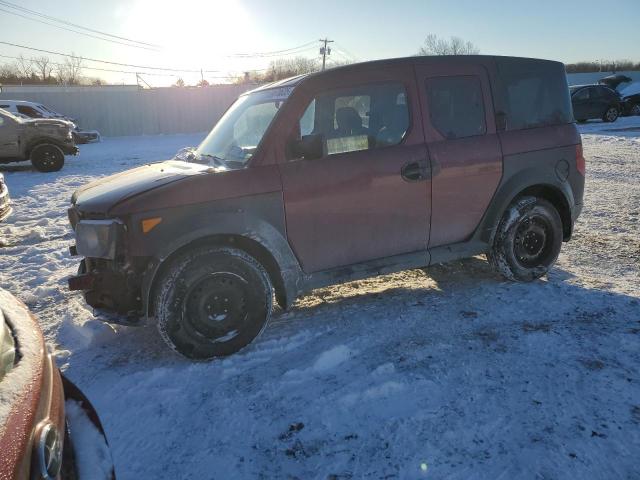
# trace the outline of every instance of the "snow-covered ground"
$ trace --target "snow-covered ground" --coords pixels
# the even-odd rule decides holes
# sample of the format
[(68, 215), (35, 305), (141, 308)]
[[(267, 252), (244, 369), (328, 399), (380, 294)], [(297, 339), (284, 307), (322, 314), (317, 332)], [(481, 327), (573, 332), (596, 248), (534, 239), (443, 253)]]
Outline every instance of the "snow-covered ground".
[(119, 479), (196, 479), (295, 478), (304, 479), (397, 478), (469, 479), (556, 478), (623, 479), (640, 478), (640, 152), (640, 117), (621, 119), (613, 125), (594, 122), (582, 126), (588, 173), (585, 208), (572, 242), (565, 244), (559, 262), (547, 278), (532, 284), (511, 284), (492, 273), (483, 257), (318, 290), (299, 300), (289, 313), (278, 313), (260, 338), (241, 353), (221, 361), (193, 364), (174, 355), (163, 345), (153, 325), (143, 328), (109, 327), (93, 317), (80, 296), (67, 291), (65, 278), (75, 272), (77, 261), (66, 252), (72, 239), (65, 212), (73, 189), (93, 178), (173, 155), (180, 147), (197, 144), (203, 135), (115, 138), (81, 147), (81, 156), (70, 159), (61, 173), (41, 174), (27, 168), (3, 167), (16, 212), (0, 229), (0, 285), (23, 299), (37, 316), (66, 373), (93, 400), (108, 434)]

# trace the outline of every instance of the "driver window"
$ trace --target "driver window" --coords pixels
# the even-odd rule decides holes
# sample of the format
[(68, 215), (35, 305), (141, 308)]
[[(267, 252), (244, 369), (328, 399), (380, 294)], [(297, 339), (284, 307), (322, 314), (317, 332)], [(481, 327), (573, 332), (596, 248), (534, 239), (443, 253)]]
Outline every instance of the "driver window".
[(300, 128), (301, 136), (320, 135), (326, 147), (325, 152), (329, 155), (366, 150), (396, 145), (402, 142), (409, 127), (409, 114), (404, 86), (400, 84), (376, 84), (357, 87), (338, 91), (322, 93), (312, 100), (300, 119)]

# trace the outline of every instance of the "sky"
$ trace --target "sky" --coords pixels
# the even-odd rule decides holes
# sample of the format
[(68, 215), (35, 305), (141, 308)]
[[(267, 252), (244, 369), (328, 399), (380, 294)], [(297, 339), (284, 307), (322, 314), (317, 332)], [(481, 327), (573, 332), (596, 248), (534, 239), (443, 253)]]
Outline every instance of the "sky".
[[(137, 65), (130, 67), (101, 64), (84, 60), (84, 66), (143, 73), (142, 78), (154, 87), (172, 84), (180, 76), (188, 83), (195, 83), (202, 75), (195, 72), (170, 72), (140, 68), (150, 66), (189, 70), (203, 70), (202, 76), (211, 82), (225, 82), (228, 75), (249, 70), (264, 69), (274, 57), (257, 56), (238, 58), (236, 54), (271, 52), (306, 45), (295, 53), (310, 58), (318, 58), (319, 39), (326, 37), (334, 40), (330, 61), (365, 60), (414, 55), (427, 35), (432, 33), (442, 37), (458, 36), (475, 44), (483, 54), (510, 55), (552, 59), (570, 63), (583, 60), (618, 59), (640, 60), (640, 0), (583, 0), (579, 1), (549, 0), (508, 1), (434, 0), (326, 0), (314, 3), (297, 0), (109, 0), (68, 0), (61, 2), (46, 0), (5, 0), (11, 3), (82, 26), (158, 46), (150, 50), (127, 46), (87, 37), (7, 13), (14, 10), (0, 0), (0, 41), (113, 62)], [(135, 73), (104, 72), (85, 69), (84, 76), (100, 77), (112, 83), (136, 84)], [(43, 54), (0, 44), (0, 56), (38, 56)], [(63, 57), (47, 55), (59, 63)], [(13, 60), (0, 57), (0, 63)]]

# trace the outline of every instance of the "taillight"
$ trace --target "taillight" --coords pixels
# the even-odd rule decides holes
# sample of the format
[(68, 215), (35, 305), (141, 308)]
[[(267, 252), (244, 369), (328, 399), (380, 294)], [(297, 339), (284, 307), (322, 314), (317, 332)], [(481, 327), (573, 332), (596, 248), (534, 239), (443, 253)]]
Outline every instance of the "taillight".
[(586, 176), (586, 164), (585, 159), (583, 153), (583, 149), (582, 144), (577, 144), (576, 147), (576, 168), (581, 175)]

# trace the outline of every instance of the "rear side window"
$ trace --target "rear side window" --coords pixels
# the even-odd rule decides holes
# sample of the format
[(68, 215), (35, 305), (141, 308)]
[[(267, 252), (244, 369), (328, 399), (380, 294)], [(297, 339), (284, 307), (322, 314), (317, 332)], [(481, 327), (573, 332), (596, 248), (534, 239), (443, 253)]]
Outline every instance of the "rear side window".
[(328, 155), (379, 148), (400, 144), (409, 129), (409, 113), (404, 86), (400, 84), (379, 84), (375, 85), (367, 85), (331, 92), (321, 93), (313, 99), (300, 120), (300, 131), (302, 136), (321, 134), (326, 145), (326, 151)]
[(573, 94), (573, 99), (576, 100), (588, 100), (589, 98), (589, 90), (588, 88), (584, 88), (579, 90)]
[(40, 118), (44, 116), (37, 110), (29, 106), (19, 105), (17, 108), (18, 112), (33, 118)]
[(432, 124), (445, 139), (454, 139), (482, 135), (486, 133), (485, 112), (481, 84), (478, 78), (473, 76), (450, 76), (448, 77), (438, 77), (427, 79), (426, 83), (429, 114)]
[(496, 62), (504, 90), (504, 103), (507, 130), (514, 130), (572, 123), (572, 111), (565, 71), (563, 64), (556, 62), (509, 58), (497, 58)]

